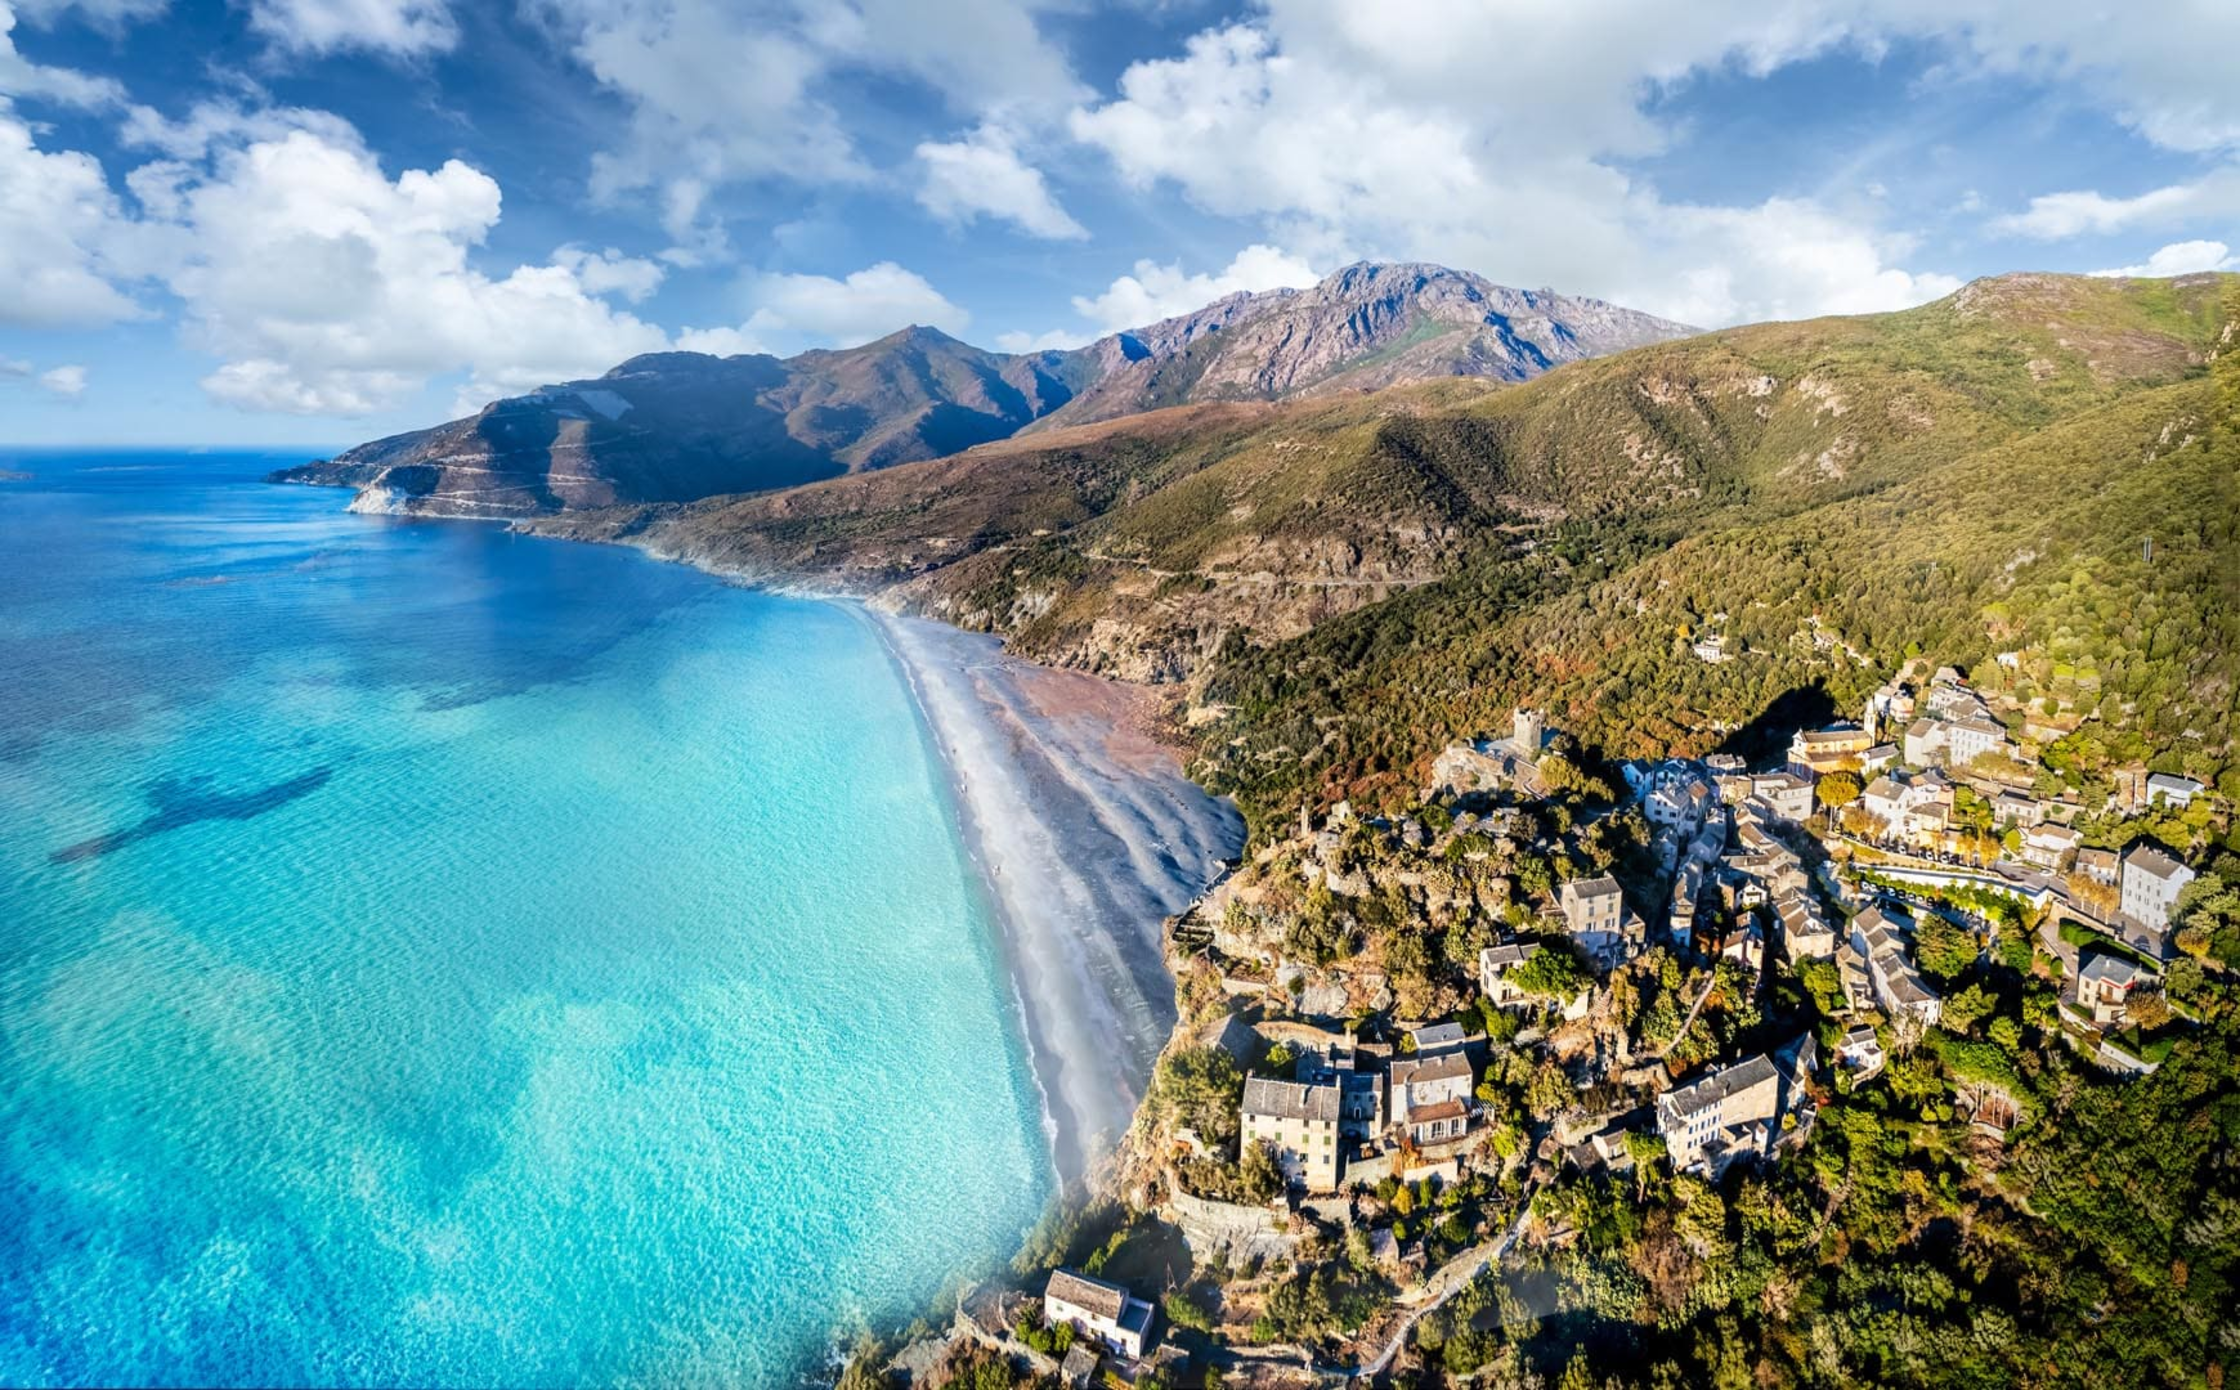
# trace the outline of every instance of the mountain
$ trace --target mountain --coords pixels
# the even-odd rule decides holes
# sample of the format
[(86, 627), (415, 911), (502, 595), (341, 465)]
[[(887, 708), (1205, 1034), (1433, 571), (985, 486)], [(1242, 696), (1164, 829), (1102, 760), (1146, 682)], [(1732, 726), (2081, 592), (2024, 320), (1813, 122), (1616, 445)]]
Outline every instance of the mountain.
[(1684, 327), (1594, 300), (1509, 289), (1434, 265), (1351, 265), (1309, 290), (1232, 295), (1202, 310), (1066, 351), (1008, 354), (983, 351), (929, 328), (913, 327), (857, 348), (775, 357), (661, 353), (632, 358), (605, 375), (495, 402), (473, 417), (360, 445), (338, 456), (274, 474), (275, 480), (361, 488), (361, 509), (503, 518), (768, 490), (950, 454), (1030, 428), (1088, 423), (1190, 400), (1269, 400), (1453, 376), (1522, 381), (1555, 364), (1689, 333)]
[(796, 485), (854, 470), (937, 456), (1008, 435), (1071, 397), (1063, 355), (986, 353), (930, 328), (914, 327), (846, 351), (812, 351), (784, 361), (767, 355), (650, 354), (630, 359), (600, 378), (559, 384), (491, 403), (473, 417), (360, 445), (332, 459), (274, 473), (274, 480), (361, 488), (360, 509), (424, 514), (506, 517), (640, 501), (678, 501)]
[[(2240, 276), (2127, 281), (2023, 274), (1976, 282), (1944, 300), (1902, 313), (1745, 327), (1573, 364), (1516, 387), (1455, 380), (1326, 399), (1203, 404), (1016, 437), (943, 459), (768, 495), (542, 519), (534, 529), (622, 541), (731, 572), (806, 580), (1005, 636), (1021, 654), (1132, 678), (1183, 682), (1207, 750), (1200, 773), (1265, 824), (1298, 802), (1407, 786), (1445, 741), (1500, 724), (1510, 704), (1531, 702), (1612, 755), (1717, 746), (1793, 694), (1848, 708), (1909, 653), (1982, 671), (2002, 652), (2058, 720), (2104, 720), (2129, 754), (2186, 749), (2213, 763), (2228, 756), (2240, 613)], [(1693, 655), (1694, 637), (1725, 635), (1743, 656), (1712, 665)], [(2213, 358), (2235, 398), (2219, 405)]]
[(1211, 400), (1272, 400), (1459, 376), (1521, 382), (1557, 365), (1695, 333), (1696, 329), (1591, 299), (1504, 287), (1475, 275), (1428, 264), (1357, 263), (1307, 289), (1231, 295), (1195, 313), (1102, 339), (1085, 349), (1099, 368), (1079, 395), (1032, 426), (1039, 429), (1086, 423), (1164, 406)]

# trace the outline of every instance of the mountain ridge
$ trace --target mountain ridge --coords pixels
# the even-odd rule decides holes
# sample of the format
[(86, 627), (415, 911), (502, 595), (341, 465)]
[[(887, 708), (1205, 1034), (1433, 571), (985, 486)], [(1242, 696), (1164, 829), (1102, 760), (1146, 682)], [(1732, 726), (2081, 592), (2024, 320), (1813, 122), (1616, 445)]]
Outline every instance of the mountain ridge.
[(1452, 376), (1519, 382), (1561, 363), (1694, 332), (1685, 326), (1593, 299), (1503, 287), (1476, 275), (1421, 263), (1382, 265), (1360, 261), (1308, 288), (1231, 294), (1197, 310), (1067, 348), (1012, 354), (979, 348), (932, 327), (912, 324), (859, 347), (723, 357), (675, 351), (634, 356), (600, 377), (560, 383), (491, 403), (474, 416), (365, 443), (327, 460), (279, 471), (272, 480), (359, 488), (359, 510), (505, 518), (770, 490), (947, 455), (1029, 430), (1081, 425), (1194, 401), (1286, 399)]

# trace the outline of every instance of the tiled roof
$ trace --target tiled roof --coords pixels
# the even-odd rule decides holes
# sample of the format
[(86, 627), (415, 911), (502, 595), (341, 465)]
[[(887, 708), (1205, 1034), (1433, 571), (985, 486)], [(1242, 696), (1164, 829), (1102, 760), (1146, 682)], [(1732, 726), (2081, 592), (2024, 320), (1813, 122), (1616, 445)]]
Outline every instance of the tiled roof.
[(1246, 1081), (1242, 1109), (1245, 1114), (1284, 1119), (1334, 1122), (1339, 1118), (1340, 1090), (1333, 1086), (1315, 1086), (1254, 1076)]
[(1125, 1311), (1130, 1297), (1123, 1288), (1067, 1270), (1060, 1269), (1051, 1273), (1044, 1297), (1058, 1299), (1096, 1315), (1117, 1322)]

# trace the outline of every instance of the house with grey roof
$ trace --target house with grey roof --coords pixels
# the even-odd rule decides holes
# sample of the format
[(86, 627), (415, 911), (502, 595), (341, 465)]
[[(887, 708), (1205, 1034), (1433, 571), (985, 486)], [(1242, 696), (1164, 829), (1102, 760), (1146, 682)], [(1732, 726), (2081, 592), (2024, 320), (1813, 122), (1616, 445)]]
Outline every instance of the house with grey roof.
[(1713, 1072), (1657, 1098), (1657, 1125), (1675, 1172), (1696, 1172), (1715, 1179), (1733, 1162), (1767, 1156), (1780, 1140), (1785, 1116), (1801, 1112), (1808, 1103), (1805, 1087), (1818, 1052), (1809, 1034), (1777, 1055), (1763, 1054)]
[(1914, 925), (1909, 917), (1877, 904), (1861, 912), (1851, 923), (1851, 944), (1866, 971), (1877, 1004), (1893, 1017), (1911, 1015), (1932, 1026), (1941, 1017), (1942, 999), (1922, 979), (1909, 957)]
[(2146, 780), (2146, 801), (2149, 806), (2161, 803), (2183, 809), (2206, 789), (2204, 784), (2192, 778), (2173, 774), (2153, 773)]
[(2146, 977), (2135, 962), (2107, 951), (2089, 955), (2079, 972), (2076, 988), (2077, 1003), (2090, 1014), (2096, 1024), (2105, 1025), (2120, 1020), (2133, 993)]
[(1312, 1192), (1333, 1192), (1338, 1186), (1343, 1099), (1342, 1088), (1336, 1084), (1314, 1084), (1252, 1076), (1246, 1081), (1240, 1115), (1241, 1144), (1248, 1147), (1264, 1141), (1271, 1147), (1288, 1182)]
[(2122, 913), (2133, 921), (2157, 933), (2167, 931), (2171, 911), (2180, 893), (2195, 876), (2193, 871), (2160, 849), (2142, 842), (2123, 855), (2120, 895)]
[(1135, 1359), (1142, 1358), (1154, 1315), (1151, 1303), (1134, 1297), (1121, 1286), (1064, 1268), (1051, 1273), (1044, 1294), (1044, 1324), (1070, 1323), (1078, 1334), (1097, 1340), (1119, 1354)]

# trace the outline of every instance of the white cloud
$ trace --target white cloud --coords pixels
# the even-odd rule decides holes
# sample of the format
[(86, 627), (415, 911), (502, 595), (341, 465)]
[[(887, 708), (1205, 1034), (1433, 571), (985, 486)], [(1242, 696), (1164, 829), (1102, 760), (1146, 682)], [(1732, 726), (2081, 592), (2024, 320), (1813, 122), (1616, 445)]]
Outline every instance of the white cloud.
[(1144, 325), (1197, 310), (1216, 299), (1235, 293), (1310, 286), (1321, 278), (1307, 261), (1273, 246), (1256, 243), (1241, 250), (1224, 269), (1213, 273), (1186, 274), (1178, 264), (1159, 264), (1147, 259), (1136, 262), (1133, 273), (1116, 278), (1104, 292), (1093, 297), (1074, 297), (1074, 310), (1095, 324), (1100, 334)]
[(405, 58), (448, 50), (458, 42), (458, 28), (445, 0), (250, 0), (250, 26), (285, 51), (322, 55), (344, 51), (363, 51)]
[(1039, 33), (1036, 0), (956, 0), (935, 6), (909, 0), (541, 0), (534, 11), (578, 62), (631, 105), (630, 129), (616, 146), (592, 156), (592, 190), (604, 199), (642, 188), (659, 188), (678, 263), (699, 263), (726, 253), (720, 226), (706, 205), (725, 184), (770, 179), (810, 184), (865, 182), (873, 176), (825, 90), (835, 75), (863, 71), (927, 85), (953, 109), (978, 117), (1035, 118), (1060, 111), (1083, 94), (1062, 53)]
[(946, 143), (928, 142), (917, 145), (915, 153), (924, 166), (924, 179), (917, 200), (941, 220), (960, 225), (985, 215), (1010, 222), (1031, 235), (1052, 239), (1084, 239), (1089, 233), (1059, 205), (1050, 192), (1041, 171), (1021, 161), (1012, 136), (998, 127), (984, 124), (964, 139)]
[(88, 370), (84, 365), (70, 364), (55, 367), (38, 374), (37, 381), (40, 387), (52, 394), (67, 399), (73, 399), (83, 394), (87, 384)]
[(501, 191), (488, 176), (458, 161), (389, 178), (359, 143), (335, 143), (316, 131), (297, 132), (219, 152), (206, 172), (170, 166), (169, 226), (184, 247), (163, 278), (185, 304), (189, 339), (225, 359), (202, 383), (214, 398), (248, 409), (335, 415), (363, 414), (393, 405), (437, 374), (465, 370), (474, 399), (601, 371), (627, 356), (667, 346), (666, 334), (601, 300), (591, 282), (616, 289), (616, 267), (603, 257), (517, 268), (495, 278), (470, 266), (469, 255), (499, 219)]
[(891, 334), (907, 326), (922, 325), (961, 335), (970, 319), (968, 313), (945, 297), (923, 277), (891, 262), (880, 262), (842, 277), (802, 274), (763, 274), (750, 277), (742, 286), (751, 311), (743, 324), (686, 329), (677, 335), (676, 348), (722, 356), (751, 353), (786, 355), (811, 347), (853, 347)]
[(70, 69), (33, 64), (16, 50), (13, 35), (17, 17), (8, 3), (0, 0), (0, 106), (11, 96), (44, 99), (78, 107), (98, 107), (121, 102), (124, 89), (111, 79), (89, 76)]
[(2240, 270), (2240, 257), (2235, 257), (2226, 243), (2212, 240), (2191, 240), (2165, 245), (2156, 251), (2142, 264), (2090, 272), (2100, 277), (2146, 277), (2161, 278), (2216, 271)]
[(675, 345), (678, 350), (705, 353), (716, 356), (727, 356), (764, 353), (770, 351), (764, 343), (737, 327), (720, 326), (709, 328), (687, 329), (677, 335)]
[(37, 147), (30, 128), (0, 103), (0, 324), (45, 327), (101, 324), (138, 316), (140, 309), (111, 281), (120, 272), (113, 255), (126, 228), (121, 209), (96, 159), (76, 151), (46, 152)]
[[(2149, 26), (2122, 12), (2001, 0), (1700, 0), (1680, 8), (1655, 0), (1559, 7), (1406, 0), (1370, 7), (1339, 0), (1268, 0), (1261, 15), (1196, 35), (1178, 55), (1129, 66), (1114, 99), (1077, 108), (1068, 124), (1076, 138), (1101, 149), (1133, 188), (1173, 187), (1202, 209), (1261, 222), (1280, 243), (1325, 264), (1346, 255), (1418, 257), (1467, 266), (1512, 283), (1555, 285), (1702, 322), (1900, 306), (1946, 292), (1952, 277), (1911, 267), (1912, 239), (1885, 227), (1868, 189), (1826, 203), (1787, 196), (1744, 208), (1676, 203), (1623, 168), (1623, 161), (1663, 149), (1675, 134), (1646, 112), (1646, 98), (1708, 72), (1762, 73), (1843, 47), (1873, 56), (1901, 38), (1940, 43), (1953, 70), (2065, 83), (2149, 139), (2175, 148), (2208, 149), (2240, 141), (2240, 86), (2229, 79), (2240, 6), (2197, 6)], [(1499, 81), (1489, 80), (1486, 54), (1500, 54)]]
[(2216, 170), (2192, 182), (2168, 185), (2129, 197), (2110, 197), (2091, 190), (2064, 191), (2033, 197), (2026, 211), (1994, 218), (1988, 227), (1993, 233), (2051, 241), (2087, 234), (2106, 235), (2144, 229), (2165, 228), (2193, 221), (2240, 218), (2240, 165)]
[(586, 292), (597, 295), (619, 294), (631, 303), (640, 303), (656, 291), (666, 276), (666, 268), (658, 262), (627, 256), (613, 247), (596, 253), (569, 244), (553, 252), (552, 262), (573, 272)]
[(73, 400), (84, 392), (87, 379), (87, 367), (71, 364), (40, 371), (29, 361), (0, 359), (0, 383), (15, 381), (29, 382), (60, 398)]
[(881, 262), (841, 278), (802, 274), (762, 275), (752, 281), (749, 295), (756, 307), (741, 329), (747, 341), (799, 341), (837, 347), (856, 346), (912, 325), (930, 326), (955, 335), (963, 332), (970, 316), (917, 274), (890, 261)]

